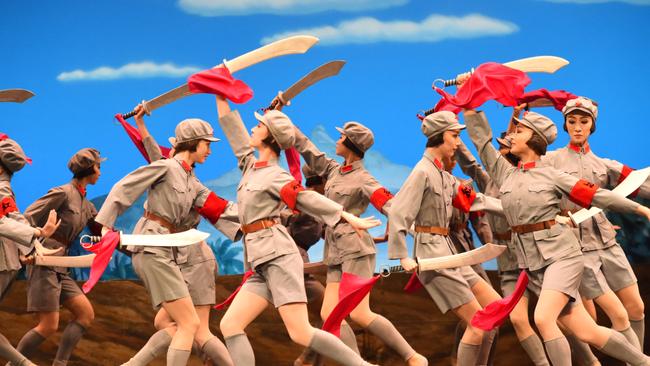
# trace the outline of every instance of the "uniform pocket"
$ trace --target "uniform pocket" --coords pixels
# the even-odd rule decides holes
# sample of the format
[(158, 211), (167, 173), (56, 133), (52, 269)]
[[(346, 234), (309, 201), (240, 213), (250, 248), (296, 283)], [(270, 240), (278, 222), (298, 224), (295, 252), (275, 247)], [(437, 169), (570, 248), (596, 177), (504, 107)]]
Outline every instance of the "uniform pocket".
[(529, 195), (526, 198), (526, 204), (530, 206), (540, 206), (547, 205), (555, 198), (555, 193), (554, 186), (546, 184), (531, 184), (527, 187)]
[(547, 260), (554, 258), (564, 253), (580, 248), (576, 238), (570, 229), (557, 224), (550, 228), (533, 232), (533, 236), (537, 246), (543, 258)]
[(361, 241), (362, 239), (353, 228), (349, 225), (340, 225), (335, 228), (335, 236), (334, 234), (335, 241), (334, 245), (342, 256), (359, 252), (361, 249)]
[(594, 217), (596, 223), (603, 243), (607, 243), (616, 238), (616, 232), (613, 228), (612, 225), (606, 217), (604, 213), (601, 212)]
[(273, 238), (273, 230), (269, 228), (245, 235), (247, 259), (248, 263), (253, 263), (258, 260), (275, 254), (276, 250)]

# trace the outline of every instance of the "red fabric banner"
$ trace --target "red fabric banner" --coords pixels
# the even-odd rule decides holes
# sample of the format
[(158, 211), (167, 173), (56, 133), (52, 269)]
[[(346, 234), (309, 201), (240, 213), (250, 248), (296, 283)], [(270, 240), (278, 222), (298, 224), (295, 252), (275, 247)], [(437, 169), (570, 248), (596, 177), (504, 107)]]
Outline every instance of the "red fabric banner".
[(324, 323), (321, 329), (333, 334), (338, 337), (340, 336), (340, 329), (341, 323), (358, 305), (369, 292), (380, 277), (379, 275), (371, 278), (363, 278), (350, 273), (344, 272), (340, 283), (339, 292), (339, 301)]
[(250, 100), (253, 95), (252, 89), (242, 81), (237, 79), (233, 78), (229, 70), (223, 66), (218, 68), (208, 69), (192, 75), (188, 79), (188, 84), (190, 92), (195, 93), (203, 93), (219, 95), (230, 100), (235, 103), (241, 104)]
[(520, 274), (514, 290), (512, 294), (499, 300), (493, 302), (489, 304), (483, 309), (477, 312), (471, 320), (471, 325), (485, 331), (490, 331), (502, 325), (508, 317), (511, 312), (520, 300), (526, 290), (529, 279), (526, 271), (522, 271)]
[(418, 277), (416, 272), (413, 272), (407, 283), (404, 288), (404, 291), (408, 293), (414, 293), (418, 291), (424, 287)]
[[(141, 135), (137, 129), (124, 120), (121, 114), (116, 114), (115, 117), (120, 123), (126, 132), (129, 137), (148, 163), (151, 163), (151, 160), (146, 151), (143, 144)], [(159, 146), (161, 150), (162, 156), (169, 157), (170, 148)]]
[(297, 182), (302, 182), (302, 176), (301, 169), (300, 156), (298, 152), (294, 146), (289, 149), (285, 150), (285, 154), (291, 175), (292, 175)]
[(524, 94), (524, 89), (531, 81), (524, 72), (510, 68), (501, 64), (491, 62), (480, 65), (470, 77), (457, 91), (456, 95), (452, 95), (439, 88), (434, 87), (435, 91), (439, 93), (443, 98), (439, 101), (435, 107), (435, 112), (444, 110), (451, 111), (458, 114), (463, 108), (470, 109), (477, 108), (489, 100), (495, 100), (506, 106), (514, 106), (518, 105), (519, 100)]
[(249, 278), (255, 273), (253, 270), (248, 270), (243, 276), (242, 282), (225, 301), (221, 303), (214, 306), (214, 309), (221, 310), (225, 309), (228, 306), (232, 303), (236, 296), (239, 291), (240, 291), (244, 284), (247, 280)]
[(82, 287), (84, 293), (88, 293), (100, 279), (111, 259), (112, 255), (120, 241), (120, 233), (115, 231), (110, 231), (103, 236), (99, 243), (87, 245), (82, 245), (83, 248), (91, 252), (97, 254), (92, 263), (89, 277)]
[(524, 94), (518, 100), (518, 104), (526, 103), (530, 103), (535, 101), (539, 99), (546, 99), (550, 101), (556, 110), (561, 111), (569, 100), (579, 97), (569, 92), (563, 90), (549, 91), (546, 89), (538, 89)]

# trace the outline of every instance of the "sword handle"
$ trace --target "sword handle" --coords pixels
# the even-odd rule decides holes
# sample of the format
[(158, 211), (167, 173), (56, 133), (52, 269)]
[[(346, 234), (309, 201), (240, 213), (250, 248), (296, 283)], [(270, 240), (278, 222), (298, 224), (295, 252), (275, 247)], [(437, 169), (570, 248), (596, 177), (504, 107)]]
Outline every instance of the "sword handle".
[[(458, 77), (456, 77), (456, 78), (448, 80), (444, 80), (443, 83), (444, 87), (455, 86), (453, 85), (458, 85)], [(469, 75), (473, 74), (474, 70), (474, 68), (473, 68), (468, 72), (460, 75)]]
[(80, 243), (82, 246), (82, 248), (85, 244), (86, 246), (94, 244), (100, 242), (102, 238), (101, 236), (83, 235), (80, 239)]
[(398, 266), (383, 266), (380, 271), (380, 275), (383, 277), (387, 277), (388, 276), (392, 273), (401, 272), (405, 272), (404, 268), (400, 265), (396, 265)]
[(126, 120), (127, 119), (128, 119), (136, 115), (137, 114), (136, 111), (131, 111), (131, 112), (124, 114), (122, 114), (122, 118)]

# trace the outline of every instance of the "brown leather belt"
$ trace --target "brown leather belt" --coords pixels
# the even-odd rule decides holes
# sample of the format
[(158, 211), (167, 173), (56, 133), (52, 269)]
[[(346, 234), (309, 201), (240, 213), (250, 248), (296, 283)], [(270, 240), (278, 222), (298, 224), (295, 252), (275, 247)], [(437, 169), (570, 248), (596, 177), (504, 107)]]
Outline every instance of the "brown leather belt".
[(511, 237), (512, 231), (508, 230), (508, 231), (500, 233), (498, 232), (493, 232), (493, 238), (495, 239), (504, 241), (511, 240)]
[(545, 221), (537, 223), (532, 224), (528, 224), (513, 226), (511, 228), (512, 232), (519, 234), (523, 234), (542, 230), (550, 228), (557, 223), (553, 218), (552, 220)]
[(145, 218), (156, 222), (166, 229), (171, 233), (176, 233), (188, 230), (187, 228), (178, 227), (174, 225), (165, 219), (151, 212), (147, 211), (145, 211), (143, 217), (146, 217)]
[(415, 232), (421, 233), (438, 234), (436, 235), (448, 236), (449, 234), (449, 229), (447, 228), (432, 226), (417, 226), (416, 224), (415, 228)]
[(265, 218), (266, 219), (261, 219), (253, 222), (249, 224), (243, 225), (242, 224), (241, 229), (244, 234), (248, 234), (256, 232), (265, 229), (269, 228), (278, 224), (277, 219)]

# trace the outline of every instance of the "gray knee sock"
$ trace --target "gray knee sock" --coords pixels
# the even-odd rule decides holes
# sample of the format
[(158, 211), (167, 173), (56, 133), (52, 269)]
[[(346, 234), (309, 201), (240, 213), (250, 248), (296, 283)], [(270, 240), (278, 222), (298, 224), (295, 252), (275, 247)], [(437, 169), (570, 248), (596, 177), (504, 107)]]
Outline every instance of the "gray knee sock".
[(642, 349), (640, 345), (639, 340), (633, 329), (631, 327), (627, 327), (629, 328), (619, 332), (627, 339), (628, 342), (637, 348), (637, 349), (642, 350)]
[(383, 342), (401, 356), (403, 360), (407, 360), (416, 354), (416, 352), (408, 343), (389, 320), (379, 314), (368, 326), (366, 329), (379, 338)]
[(481, 345), (474, 345), (465, 343), (461, 341), (458, 348), (457, 362), (457, 366), (473, 366), (477, 365), (477, 362), (480, 350)]
[(219, 339), (215, 336), (206, 341), (201, 348), (201, 351), (211, 359), (213, 363), (219, 366), (232, 366), (234, 365), (227, 348)]
[(75, 321), (71, 321), (66, 327), (62, 335), (56, 356), (53, 365), (58, 366), (65, 366), (70, 357), (72, 352), (74, 348), (82, 337), (86, 330), (86, 328), (79, 323)]
[(32, 329), (26, 333), (19, 342), (16, 349), (26, 357), (30, 357), (37, 348), (44, 342), (46, 338), (44, 337), (34, 329)]
[(255, 366), (255, 358), (253, 350), (251, 345), (245, 333), (242, 333), (231, 336), (225, 338), (225, 343), (234, 365), (239, 366)]
[(566, 336), (567, 340), (569, 343), (571, 351), (573, 357), (576, 361), (578, 366), (590, 366), (598, 361), (597, 357), (594, 355), (589, 345), (584, 342), (579, 340), (575, 335), (570, 334)]
[(633, 366), (650, 365), (648, 359), (642, 352), (627, 341), (623, 335), (616, 331), (612, 331), (610, 337), (605, 345), (599, 350), (602, 352), (619, 360), (627, 363)]
[(637, 337), (642, 350), (643, 352), (644, 345), (645, 323), (645, 319), (643, 318), (639, 320), (630, 320), (630, 325)]
[(484, 333), (483, 339), (480, 347), (479, 354), (477, 361), (477, 365), (483, 366), (487, 366), (491, 351), (498, 329), (494, 329), (494, 330)]
[(358, 347), (356, 335), (350, 325), (346, 322), (341, 324), (340, 333), (340, 338), (344, 344), (354, 351), (355, 353), (360, 354), (359, 348)]
[(186, 365), (191, 354), (191, 350), (181, 350), (170, 347), (167, 352), (167, 361), (166, 365), (169, 366), (186, 366)]
[(159, 330), (151, 336), (145, 345), (127, 362), (122, 366), (145, 366), (168, 350), (169, 346), (171, 343), (172, 337), (164, 330)]
[(537, 334), (534, 334), (519, 342), (535, 366), (550, 366), (545, 353), (543, 344)]
[(560, 337), (549, 341), (545, 341), (544, 345), (548, 355), (551, 365), (556, 366), (571, 366), (571, 351), (569, 343), (565, 337)]
[(466, 323), (463, 321), (459, 321), (456, 326), (455, 331), (454, 337), (454, 341), (452, 345), (451, 356), (452, 359), (456, 359), (458, 352), (458, 347), (460, 343), (466, 329)]
[(309, 347), (313, 349), (320, 354), (333, 360), (344, 366), (354, 366), (367, 365), (367, 363), (357, 354), (348, 347), (344, 345), (342, 341), (330, 333), (317, 329), (314, 333), (309, 345)]
[(13, 347), (9, 341), (0, 333), (0, 358), (8, 360), (11, 365), (18, 366), (36, 366)]

